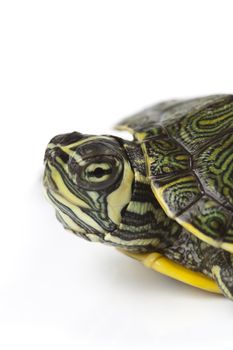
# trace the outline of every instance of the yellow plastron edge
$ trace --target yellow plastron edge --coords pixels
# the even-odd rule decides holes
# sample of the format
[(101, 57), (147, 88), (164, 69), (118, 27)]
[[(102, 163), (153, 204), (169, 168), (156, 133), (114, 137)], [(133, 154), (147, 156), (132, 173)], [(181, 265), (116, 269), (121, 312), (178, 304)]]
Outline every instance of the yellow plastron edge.
[(143, 263), (147, 267), (152, 269), (160, 273), (187, 284), (212, 293), (223, 294), (215, 281), (202, 274), (198, 272), (195, 272), (176, 263), (158, 253), (146, 253), (144, 254), (130, 253), (124, 250), (119, 250), (123, 253)]

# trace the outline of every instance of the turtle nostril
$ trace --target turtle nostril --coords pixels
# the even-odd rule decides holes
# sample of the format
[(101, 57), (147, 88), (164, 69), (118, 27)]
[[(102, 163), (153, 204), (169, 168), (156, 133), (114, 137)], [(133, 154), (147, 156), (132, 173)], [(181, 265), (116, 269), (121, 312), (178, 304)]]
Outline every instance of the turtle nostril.
[(44, 162), (49, 161), (51, 163), (53, 163), (54, 159), (56, 155), (56, 150), (53, 148), (47, 148), (45, 152), (44, 158)]
[(69, 159), (69, 155), (64, 151), (60, 148), (56, 146), (50, 146), (45, 150), (44, 162), (48, 161), (51, 163), (49, 164), (54, 164), (56, 160), (57, 157), (59, 157), (65, 165), (67, 163)]
[(63, 146), (71, 145), (85, 137), (85, 136), (80, 133), (76, 132), (72, 132), (72, 133), (63, 134), (59, 135), (56, 136), (51, 139), (45, 152), (44, 161), (48, 161), (53, 162), (55, 158), (55, 157), (59, 156), (65, 164), (66, 162), (67, 164), (69, 158), (67, 153), (65, 153), (62, 149)]

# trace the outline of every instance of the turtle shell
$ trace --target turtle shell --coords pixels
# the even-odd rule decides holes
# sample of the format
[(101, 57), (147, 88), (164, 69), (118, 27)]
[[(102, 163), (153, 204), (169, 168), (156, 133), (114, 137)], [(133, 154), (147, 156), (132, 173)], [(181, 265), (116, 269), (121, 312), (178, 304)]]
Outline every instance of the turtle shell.
[(209, 244), (233, 252), (233, 95), (217, 95), (188, 100), (164, 102), (151, 107), (121, 122), (116, 128), (126, 130), (134, 134), (135, 140), (141, 143), (153, 192), (156, 198), (168, 216), (174, 219), (188, 231)]

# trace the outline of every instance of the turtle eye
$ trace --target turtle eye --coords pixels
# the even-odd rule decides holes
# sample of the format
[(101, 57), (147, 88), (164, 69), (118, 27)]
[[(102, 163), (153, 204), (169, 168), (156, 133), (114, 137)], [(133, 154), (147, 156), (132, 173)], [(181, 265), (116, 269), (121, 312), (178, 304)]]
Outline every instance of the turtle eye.
[(99, 139), (96, 141), (89, 140), (91, 141), (84, 143), (71, 150), (75, 153), (70, 156), (68, 164), (68, 169), (70, 177), (76, 186), (87, 191), (96, 191), (100, 190), (106, 192), (110, 191), (118, 185), (123, 175), (124, 167), (124, 158), (121, 151), (119, 153), (119, 145), (116, 141), (104, 139)]
[(85, 168), (84, 175), (87, 181), (94, 183), (99, 183), (105, 181), (107, 181), (111, 176), (113, 172), (113, 169), (112, 164), (108, 163), (94, 163), (90, 164)]
[(72, 165), (72, 172), (76, 177), (76, 184), (80, 187), (86, 190), (105, 190), (110, 187), (115, 185), (123, 174), (123, 164), (122, 160), (116, 157), (104, 156), (100, 157), (92, 157), (88, 159), (83, 160), (80, 162), (76, 163), (74, 168)]

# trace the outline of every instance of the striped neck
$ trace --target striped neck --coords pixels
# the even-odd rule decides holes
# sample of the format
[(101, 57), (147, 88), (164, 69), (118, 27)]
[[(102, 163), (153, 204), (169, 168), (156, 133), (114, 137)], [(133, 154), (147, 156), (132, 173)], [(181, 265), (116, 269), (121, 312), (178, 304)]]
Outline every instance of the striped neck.
[(150, 182), (146, 175), (146, 168), (144, 158), (140, 144), (124, 141), (124, 147), (129, 160), (134, 171), (135, 176), (133, 184), (131, 201), (128, 204), (121, 212), (122, 219), (120, 224), (117, 229), (105, 236), (105, 242), (133, 252), (143, 252), (154, 251), (155, 249), (161, 249), (170, 244), (173, 239), (179, 235), (181, 230), (180, 226), (175, 222), (167, 217), (155, 198), (151, 188)]

